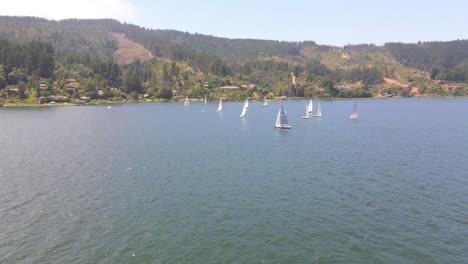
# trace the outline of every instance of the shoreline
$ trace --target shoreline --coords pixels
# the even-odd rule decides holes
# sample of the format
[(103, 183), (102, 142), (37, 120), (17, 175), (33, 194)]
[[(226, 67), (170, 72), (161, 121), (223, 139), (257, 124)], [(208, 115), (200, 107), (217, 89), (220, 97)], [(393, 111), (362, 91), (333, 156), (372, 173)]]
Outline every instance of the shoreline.
[[(97, 101), (84, 104), (66, 103), (45, 104), (35, 103), (34, 104), (28, 103), (7, 103), (0, 107), (8, 107), (8, 108), (12, 107), (16, 108), (23, 107), (43, 107), (66, 106), (78, 106), (101, 105), (106, 105), (104, 104), (112, 105), (132, 103), (151, 103), (158, 102), (162, 103), (171, 102), (180, 102), (184, 101), (182, 98), (181, 99), (167, 100), (158, 100), (136, 101), (107, 102), (101, 102)], [(388, 97), (379, 97), (357, 98), (318, 98), (296, 97), (292, 97), (285, 99), (276, 98), (272, 99), (268, 99), (268, 101), (276, 101), (299, 100), (306, 100), (310, 99), (315, 100), (370, 100), (376, 100), (398, 98), (468, 98), (468, 96), (442, 96), (433, 95), (429, 96), (420, 96), (404, 97), (400, 96)], [(245, 100), (235, 100), (228, 99), (224, 102), (242, 102)], [(205, 100), (196, 98), (192, 99), (189, 98), (190, 101), (201, 101)], [(260, 102), (264, 100), (262, 99), (260, 100), (251, 100), (251, 102)], [(219, 99), (211, 100), (212, 101), (216, 101)]]

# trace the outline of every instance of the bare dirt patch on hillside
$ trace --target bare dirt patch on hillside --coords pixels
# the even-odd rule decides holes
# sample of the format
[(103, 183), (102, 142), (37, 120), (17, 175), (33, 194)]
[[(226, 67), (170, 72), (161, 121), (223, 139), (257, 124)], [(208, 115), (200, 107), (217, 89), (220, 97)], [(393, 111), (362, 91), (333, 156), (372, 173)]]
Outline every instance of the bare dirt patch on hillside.
[(141, 61), (145, 61), (150, 59), (154, 57), (151, 52), (147, 50), (144, 46), (132, 41), (125, 38), (125, 34), (119, 33), (110, 33), (115, 37), (118, 42), (118, 49), (114, 52), (113, 56), (116, 63), (120, 65), (127, 64), (134, 62), (136, 59), (140, 59)]
[(403, 84), (398, 81), (394, 79), (388, 78), (383, 78), (385, 82), (391, 84), (402, 87), (408, 87), (408, 85)]

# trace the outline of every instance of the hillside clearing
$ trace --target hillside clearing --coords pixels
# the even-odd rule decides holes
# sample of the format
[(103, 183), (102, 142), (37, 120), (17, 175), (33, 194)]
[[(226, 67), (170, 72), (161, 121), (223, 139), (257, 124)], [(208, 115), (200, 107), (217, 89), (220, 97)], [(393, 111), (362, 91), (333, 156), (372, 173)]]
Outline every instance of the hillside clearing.
[(113, 53), (114, 61), (120, 65), (129, 64), (133, 62), (137, 59), (139, 59), (142, 61), (146, 61), (154, 57), (151, 52), (141, 45), (125, 38), (125, 34), (119, 33), (111, 33), (115, 38), (118, 42), (118, 49)]

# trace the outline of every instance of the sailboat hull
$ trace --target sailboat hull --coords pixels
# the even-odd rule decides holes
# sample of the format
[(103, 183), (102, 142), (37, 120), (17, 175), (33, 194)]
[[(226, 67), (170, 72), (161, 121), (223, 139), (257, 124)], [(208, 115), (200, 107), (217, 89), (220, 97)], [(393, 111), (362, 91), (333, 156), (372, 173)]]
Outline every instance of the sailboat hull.
[(275, 129), (291, 129), (291, 126), (281, 126), (279, 127), (275, 127)]

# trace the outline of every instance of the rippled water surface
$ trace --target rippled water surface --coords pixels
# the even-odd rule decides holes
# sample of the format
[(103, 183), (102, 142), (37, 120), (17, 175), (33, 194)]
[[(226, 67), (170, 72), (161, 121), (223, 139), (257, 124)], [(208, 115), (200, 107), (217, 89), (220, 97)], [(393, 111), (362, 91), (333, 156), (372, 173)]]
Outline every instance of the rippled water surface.
[[(468, 98), (416, 98), (412, 99), (358, 100), (361, 115), (359, 120), (349, 120), (354, 101), (322, 101), (323, 119), (301, 120), (306, 101), (271, 102), (269, 108), (263, 108), (260, 102), (251, 102), (246, 119), (239, 119), (242, 102), (225, 103), (223, 113), (216, 113), (217, 102), (205, 104), (194, 102), (187, 108), (181, 103), (155, 103), (115, 105), (110, 109), (105, 106), (20, 108), (0, 108), (0, 263), (468, 263)], [(277, 130), (273, 128), (280, 103), (286, 108), (292, 130)]]

